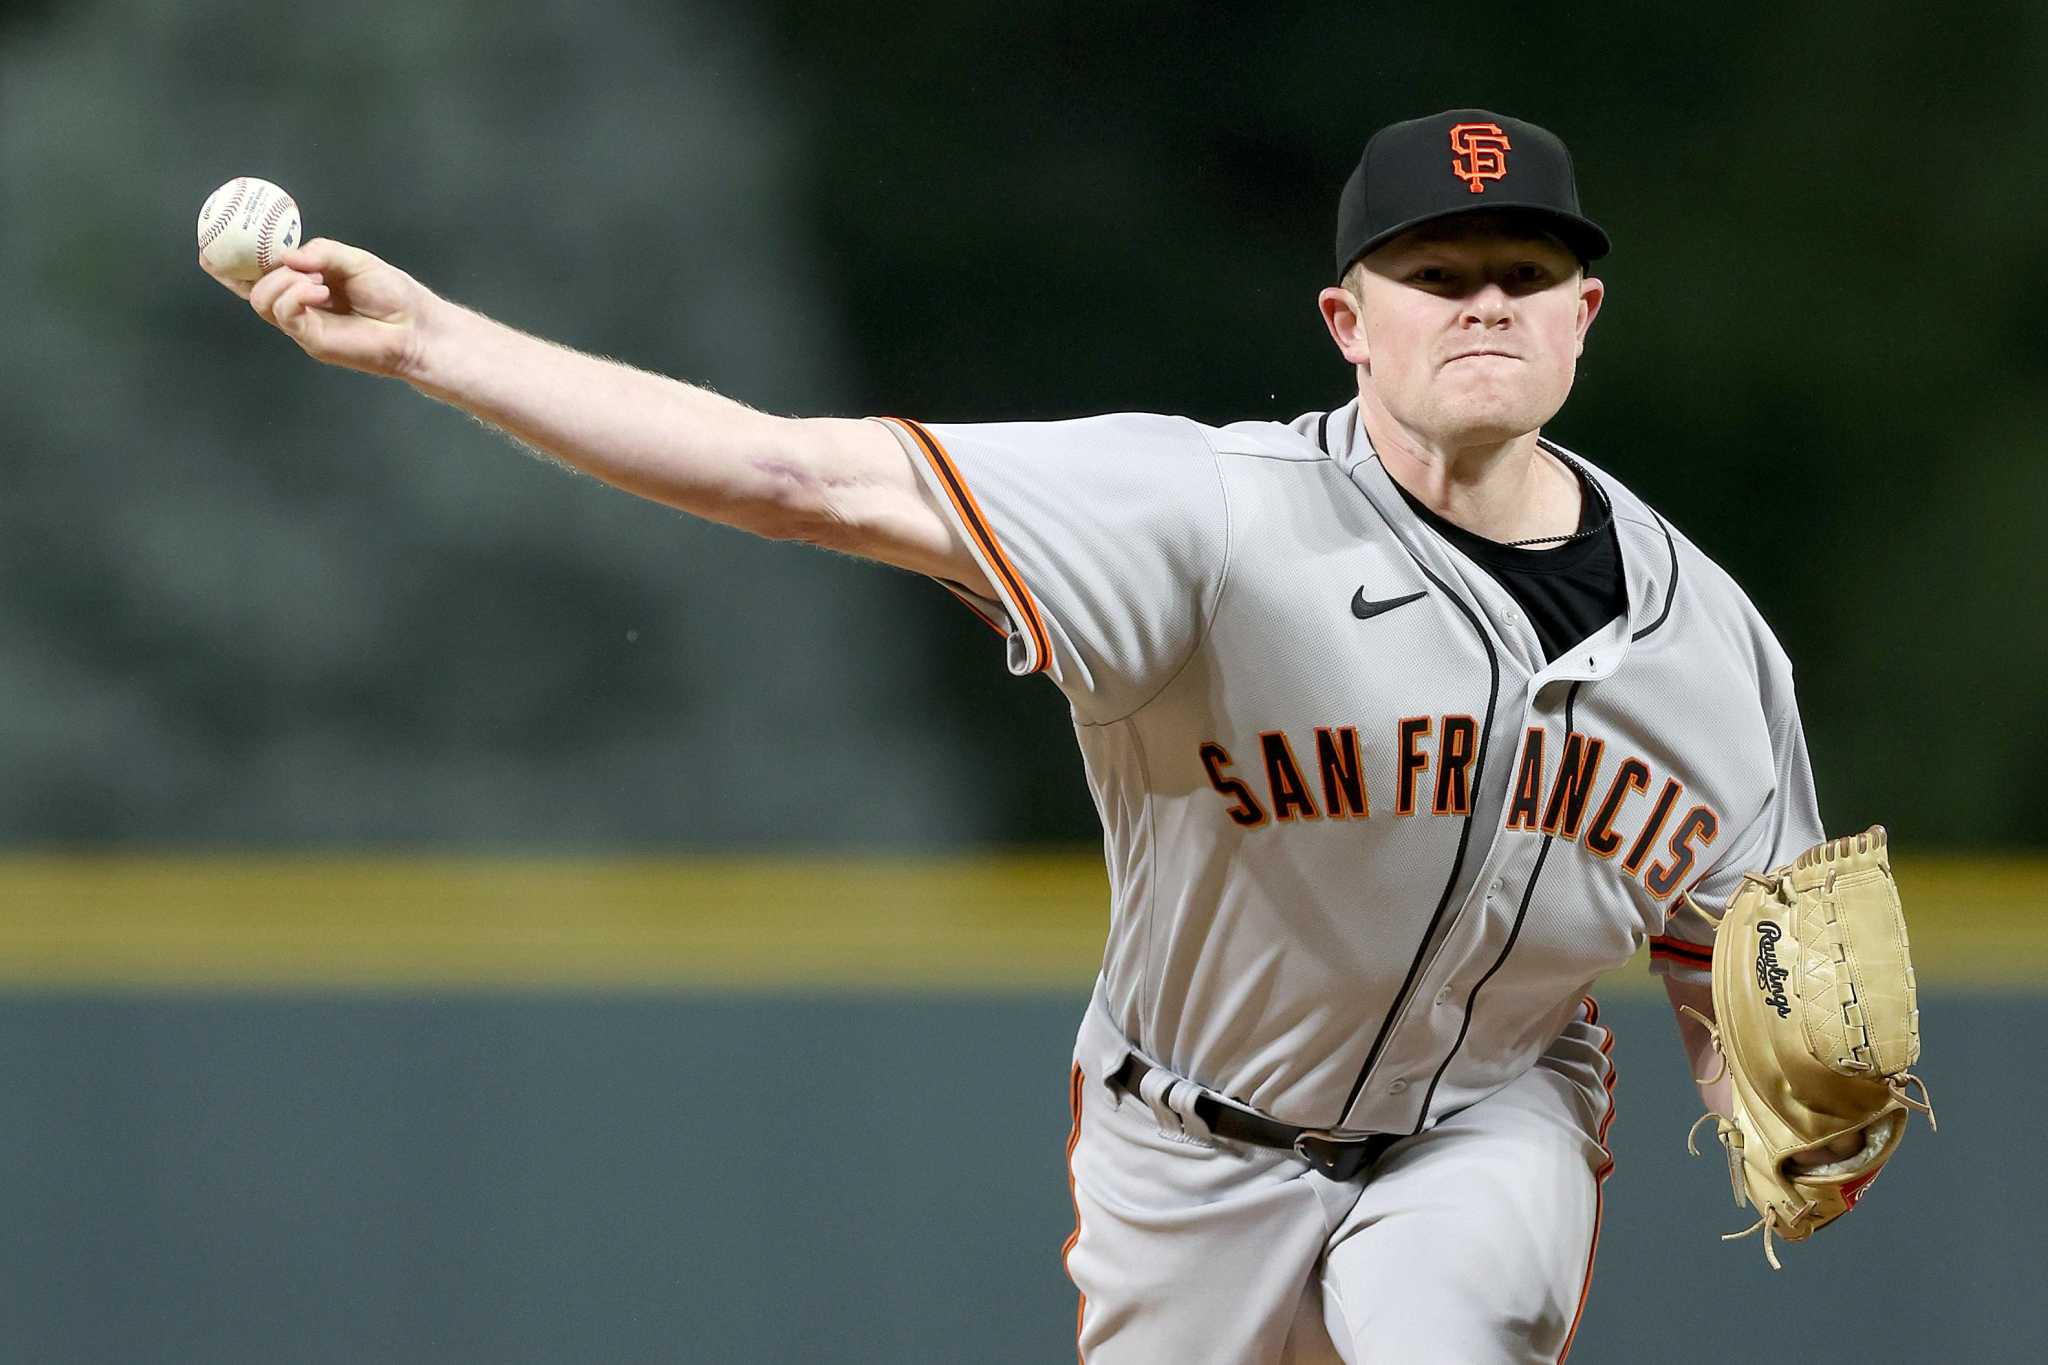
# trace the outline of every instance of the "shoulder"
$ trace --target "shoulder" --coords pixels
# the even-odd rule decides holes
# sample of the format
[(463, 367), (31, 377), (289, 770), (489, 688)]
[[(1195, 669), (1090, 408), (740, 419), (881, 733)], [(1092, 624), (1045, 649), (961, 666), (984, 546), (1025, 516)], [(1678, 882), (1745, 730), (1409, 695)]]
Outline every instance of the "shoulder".
[(1204, 428), (1212, 447), (1219, 455), (1304, 463), (1330, 463), (1327, 430), (1332, 414), (1325, 412), (1309, 412), (1287, 422), (1264, 420), (1246, 420), (1212, 428)]
[(912, 430), (925, 430), (944, 446), (956, 444), (1022, 451), (1102, 451), (1132, 450), (1156, 453), (1176, 452), (1200, 458), (1209, 452), (1208, 428), (1186, 417), (1142, 412), (1116, 412), (1055, 419), (984, 422), (959, 422), (901, 423)]
[(907, 433), (925, 432), (943, 447), (962, 445), (1018, 451), (1086, 451), (1173, 454), (1193, 458), (1226, 456), (1308, 463), (1330, 463), (1324, 434), (1333, 414), (1312, 411), (1287, 422), (1249, 419), (1215, 426), (1184, 416), (1143, 412), (1117, 412), (1064, 418), (986, 422), (935, 421), (923, 423), (883, 419)]

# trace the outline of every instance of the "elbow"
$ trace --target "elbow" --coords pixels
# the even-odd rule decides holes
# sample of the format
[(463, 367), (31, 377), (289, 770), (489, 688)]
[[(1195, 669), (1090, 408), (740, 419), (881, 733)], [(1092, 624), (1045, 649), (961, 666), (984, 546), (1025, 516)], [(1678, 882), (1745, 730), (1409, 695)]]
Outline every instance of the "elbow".
[(745, 510), (739, 524), (752, 533), (770, 540), (829, 544), (840, 521), (825, 481), (802, 462), (778, 456), (765, 456), (753, 462), (751, 488), (743, 501)]
[(813, 528), (822, 516), (817, 500), (803, 490), (772, 484), (744, 499), (739, 513), (731, 518), (732, 523), (754, 535), (774, 541), (807, 541), (813, 537)]
[(833, 515), (828, 505), (812, 500), (779, 500), (757, 507), (745, 530), (769, 540), (807, 544), (828, 548), (839, 548), (846, 537), (846, 524)]
[[(744, 456), (720, 520), (769, 540), (810, 540), (818, 526), (830, 517), (825, 479), (798, 442), (780, 438), (783, 433), (778, 431), (778, 438), (762, 444)], [(779, 428), (789, 420), (779, 419)]]
[[(798, 542), (833, 549), (847, 549), (859, 536), (848, 505), (853, 481), (833, 464), (830, 449), (815, 441), (798, 438), (759, 452), (750, 462), (749, 531), (771, 540)], [(799, 421), (788, 429), (792, 434), (807, 434), (811, 429)]]

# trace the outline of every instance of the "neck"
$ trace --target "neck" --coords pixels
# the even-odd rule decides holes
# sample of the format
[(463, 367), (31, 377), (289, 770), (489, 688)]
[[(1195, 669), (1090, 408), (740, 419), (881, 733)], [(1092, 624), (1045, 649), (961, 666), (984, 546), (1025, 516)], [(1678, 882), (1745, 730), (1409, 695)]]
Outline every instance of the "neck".
[(1360, 414), (1368, 436), (1389, 475), (1421, 503), (1455, 525), (1487, 539), (1502, 542), (1571, 534), (1579, 525), (1581, 496), (1577, 476), (1539, 447), (1537, 430), (1504, 439), (1446, 440), (1415, 429), (1397, 420), (1366, 385), (1360, 384)]

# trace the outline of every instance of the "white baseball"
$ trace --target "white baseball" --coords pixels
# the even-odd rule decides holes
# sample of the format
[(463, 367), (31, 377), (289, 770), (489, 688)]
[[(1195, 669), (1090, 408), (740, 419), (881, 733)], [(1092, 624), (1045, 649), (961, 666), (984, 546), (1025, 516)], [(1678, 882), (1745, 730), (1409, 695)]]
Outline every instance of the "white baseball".
[(221, 186), (208, 196), (199, 214), (197, 238), (201, 262), (217, 273), (236, 280), (255, 281), (275, 266), (282, 254), (298, 245), (301, 239), (300, 213), (294, 199), (278, 185), (259, 178), (240, 177)]

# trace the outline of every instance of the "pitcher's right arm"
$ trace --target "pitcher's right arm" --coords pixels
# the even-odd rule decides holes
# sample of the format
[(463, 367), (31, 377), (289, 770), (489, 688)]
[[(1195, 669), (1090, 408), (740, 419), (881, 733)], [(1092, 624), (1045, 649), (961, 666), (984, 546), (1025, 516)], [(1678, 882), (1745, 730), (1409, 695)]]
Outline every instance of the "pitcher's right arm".
[(439, 297), (401, 270), (356, 247), (316, 238), (287, 254), (280, 265), (253, 284), (214, 277), (321, 362), (401, 380), (556, 460), (636, 495), (769, 538), (802, 541), (947, 580), (983, 597), (993, 596), (981, 567), (919, 477), (904, 446), (880, 423), (850, 419), (777, 417), (698, 387), (533, 337)]

